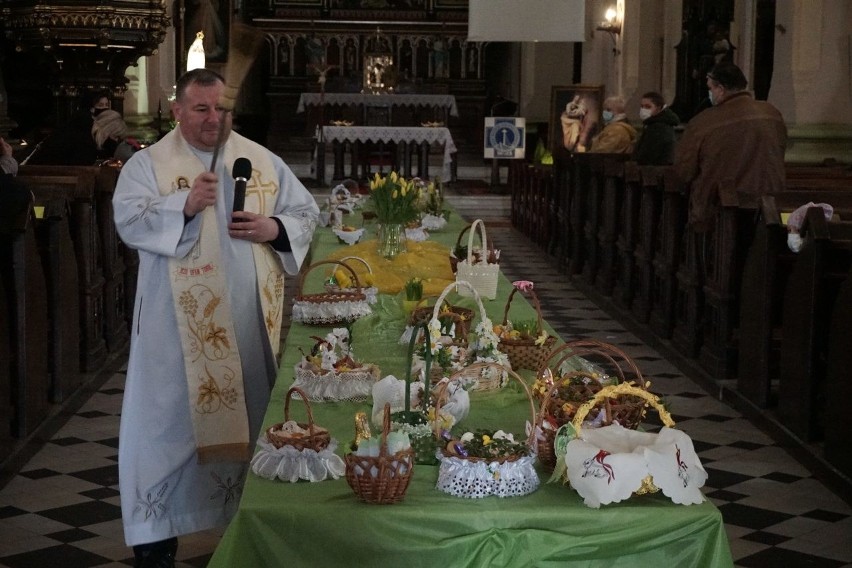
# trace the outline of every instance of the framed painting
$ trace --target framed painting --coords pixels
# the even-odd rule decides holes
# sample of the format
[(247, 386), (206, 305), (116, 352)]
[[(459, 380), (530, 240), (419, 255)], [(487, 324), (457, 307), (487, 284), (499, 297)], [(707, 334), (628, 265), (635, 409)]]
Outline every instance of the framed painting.
[(602, 109), (604, 98), (604, 85), (572, 85), (570, 86), (552, 86), (549, 145), (554, 158), (567, 158), (570, 153), (586, 151), (593, 136), (600, 130), (602, 123)]

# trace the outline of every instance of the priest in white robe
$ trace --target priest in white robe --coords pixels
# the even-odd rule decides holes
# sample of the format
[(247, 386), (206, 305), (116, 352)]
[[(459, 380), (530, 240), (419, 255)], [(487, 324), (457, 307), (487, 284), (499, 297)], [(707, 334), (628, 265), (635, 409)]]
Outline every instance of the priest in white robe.
[[(125, 244), (139, 251), (140, 262), (119, 441), (119, 469), (122, 513), (126, 543), (134, 548), (137, 566), (173, 566), (178, 536), (225, 525), (236, 510), (254, 442), (259, 433), (274, 380), (283, 301), (283, 272), (296, 275), (308, 252), (319, 213), (315, 200), (278, 156), (230, 130), (231, 114), (220, 109), (224, 84), (219, 75), (200, 68), (184, 75), (178, 82), (173, 111), (179, 125), (159, 142), (135, 154), (122, 169), (113, 200), (117, 231)], [(230, 170), (236, 158), (249, 158), (252, 167), (243, 212), (232, 212), (235, 183)], [(208, 171), (222, 133), (215, 170)]]

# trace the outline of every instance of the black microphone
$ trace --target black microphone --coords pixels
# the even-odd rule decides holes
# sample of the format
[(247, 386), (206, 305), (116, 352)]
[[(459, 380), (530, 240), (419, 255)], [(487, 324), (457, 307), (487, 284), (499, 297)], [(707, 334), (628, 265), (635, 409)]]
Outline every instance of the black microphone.
[(233, 205), (233, 211), (243, 211), (244, 205), (247, 180), (251, 178), (252, 166), (249, 159), (242, 157), (235, 160), (232, 170), (232, 174), (235, 180), (234, 200)]

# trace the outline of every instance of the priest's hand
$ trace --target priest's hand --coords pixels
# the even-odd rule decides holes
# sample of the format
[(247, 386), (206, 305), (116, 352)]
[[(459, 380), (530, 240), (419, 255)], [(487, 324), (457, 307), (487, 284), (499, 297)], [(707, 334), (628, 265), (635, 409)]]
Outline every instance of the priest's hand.
[(208, 206), (215, 204), (217, 195), (218, 177), (215, 173), (209, 172), (204, 172), (194, 179), (192, 186), (189, 191), (183, 211), (186, 216), (191, 218), (201, 212)]
[(273, 241), (279, 236), (279, 229), (278, 225), (272, 218), (247, 211), (235, 211), (232, 215), (232, 222), (228, 224), (229, 235), (233, 238), (259, 243)]

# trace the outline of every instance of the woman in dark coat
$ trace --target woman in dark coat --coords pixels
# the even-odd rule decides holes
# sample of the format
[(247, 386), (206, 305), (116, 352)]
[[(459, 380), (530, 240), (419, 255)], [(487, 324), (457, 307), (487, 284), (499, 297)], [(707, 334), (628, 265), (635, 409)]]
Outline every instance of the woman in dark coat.
[(641, 100), (640, 117), (643, 121), (643, 129), (634, 151), (634, 160), (641, 165), (667, 165), (673, 163), (676, 140), (675, 127), (680, 124), (678, 116), (666, 106), (665, 101), (658, 92), (648, 92), (643, 95)]

